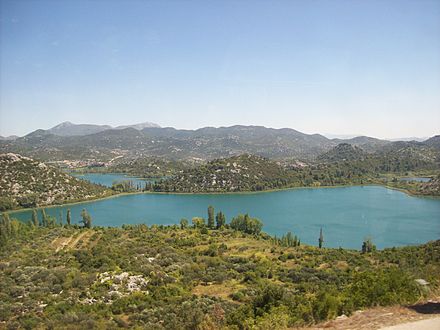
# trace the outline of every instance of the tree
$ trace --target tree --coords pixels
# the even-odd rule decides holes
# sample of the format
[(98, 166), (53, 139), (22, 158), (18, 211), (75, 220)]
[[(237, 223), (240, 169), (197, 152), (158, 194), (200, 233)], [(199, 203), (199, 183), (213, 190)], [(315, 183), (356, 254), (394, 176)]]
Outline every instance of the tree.
[(32, 218), (31, 223), (32, 221), (33, 226), (38, 227), (39, 225), (39, 221), (37, 211), (38, 210), (34, 209), (32, 211)]
[(8, 213), (4, 213), (3, 212), (2, 217), (0, 220), (0, 244), (3, 243), (4, 243), (8, 240), (12, 233), (12, 227), (10, 218)]
[(180, 221), (181, 230), (182, 229), (186, 229), (188, 226), (188, 220), (184, 218), (183, 217)]
[(214, 212), (214, 207), (210, 205), (208, 208), (208, 227), (212, 229), (213, 229), (215, 225)]
[(323, 248), (322, 247), (324, 240), (322, 231), (322, 227), (320, 230), (320, 235), (318, 240), (319, 244), (319, 248)]
[(4, 196), (0, 197), (0, 211), (5, 211), (13, 208), (16, 206), (16, 202), (10, 197), (9, 197)]
[(258, 235), (261, 231), (263, 225), (261, 221), (259, 219), (255, 218), (251, 218), (248, 214), (244, 215), (241, 215), (241, 214), (231, 220), (230, 227), (235, 230), (247, 233), (249, 234)]
[(193, 217), (192, 219), (192, 223), (194, 226), (194, 228), (201, 228), (205, 226), (205, 219), (204, 219), (200, 217)]
[(71, 224), (71, 213), (70, 209), (67, 210), (66, 221), (68, 226), (72, 225)]
[(82, 220), (82, 224), (83, 222), (85, 228), (91, 228), (92, 226), (92, 219), (90, 215), (86, 210), (87, 209), (83, 209), (81, 213)]
[(376, 250), (376, 247), (372, 242), (371, 238), (366, 238), (363, 243), (362, 248), (362, 253), (368, 253), (372, 252)]
[(216, 228), (219, 229), (223, 227), (226, 223), (226, 219), (224, 214), (221, 211), (217, 213), (216, 218)]
[(48, 219), (47, 215), (45, 211), (45, 209), (41, 209), (42, 219), (42, 223), (43, 227), (47, 227), (48, 225)]
[(299, 241), (297, 236), (292, 234), (292, 232), (288, 232), (287, 234), (282, 236), (280, 240), (276, 237), (276, 235), (274, 239), (276, 244), (287, 247), (295, 247), (299, 246)]

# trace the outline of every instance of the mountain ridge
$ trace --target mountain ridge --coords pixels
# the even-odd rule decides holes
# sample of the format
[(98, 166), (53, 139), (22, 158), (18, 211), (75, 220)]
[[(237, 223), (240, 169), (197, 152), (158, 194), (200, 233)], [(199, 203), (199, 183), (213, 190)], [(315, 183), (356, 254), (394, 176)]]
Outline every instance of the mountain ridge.
[(92, 134), (97, 133), (108, 130), (117, 129), (133, 128), (139, 130), (149, 127), (161, 127), (154, 123), (150, 122), (146, 122), (129, 125), (122, 125), (114, 127), (107, 125), (83, 124), (75, 124), (69, 121), (65, 121), (49, 129), (44, 130), (52, 134), (60, 136), (79, 136)]
[[(406, 147), (439, 149), (438, 137), (433, 137), (424, 142), (406, 141), (392, 142), (365, 136), (361, 136), (345, 140), (341, 139), (329, 139), (320, 134), (308, 134), (289, 128), (267, 128), (263, 126), (254, 126), (236, 125), (228, 127), (205, 127), (194, 130), (178, 129), (171, 127), (149, 127), (130, 125), (128, 127), (107, 129), (84, 135), (58, 135), (48, 130), (39, 129), (23, 137), (12, 140), (0, 140), (0, 152), (16, 152), (27, 156), (50, 160), (77, 159), (94, 159), (102, 161), (106, 161), (118, 156), (140, 157), (153, 156), (175, 159), (192, 159), (209, 160), (234, 156), (247, 153), (274, 159), (293, 159), (310, 161), (341, 143), (346, 143), (361, 148), (368, 153), (373, 153), (383, 150), (392, 150)], [(70, 127), (75, 124), (64, 123), (64, 127)]]

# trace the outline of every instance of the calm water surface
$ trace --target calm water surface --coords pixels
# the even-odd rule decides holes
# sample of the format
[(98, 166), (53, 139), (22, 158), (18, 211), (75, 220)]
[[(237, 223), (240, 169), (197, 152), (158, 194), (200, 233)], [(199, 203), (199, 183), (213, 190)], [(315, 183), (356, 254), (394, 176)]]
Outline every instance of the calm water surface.
[(99, 173), (69, 173), (72, 175), (80, 179), (86, 180), (94, 183), (103, 185), (109, 187), (111, 187), (114, 182), (127, 181), (132, 181), (136, 187), (139, 183), (143, 188), (146, 182), (152, 182), (153, 180), (139, 178), (126, 175), (122, 174), (111, 173), (107, 174), (107, 173), (103, 174)]
[[(207, 205), (213, 205), (217, 211), (221, 210), (226, 214), (228, 222), (237, 213), (246, 213), (259, 218), (264, 222), (264, 231), (278, 235), (291, 231), (299, 236), (304, 243), (316, 244), (322, 226), (326, 246), (353, 248), (360, 249), (364, 237), (371, 237), (378, 248), (423, 243), (440, 237), (440, 199), (412, 197), (404, 193), (379, 186), (357, 186), (355, 187), (333, 188), (301, 189), (253, 194), (195, 195), (157, 194), (144, 194), (128, 195), (97, 201), (47, 209), (48, 214), (59, 217), (60, 210), (65, 218), (67, 208), (71, 209), (73, 222), (79, 222), (81, 209), (86, 208), (92, 216), (94, 225), (111, 226), (140, 223), (153, 224), (177, 224), (181, 218), (190, 219), (195, 216), (207, 217)], [(30, 219), (30, 211), (23, 211), (12, 215), (23, 220)]]

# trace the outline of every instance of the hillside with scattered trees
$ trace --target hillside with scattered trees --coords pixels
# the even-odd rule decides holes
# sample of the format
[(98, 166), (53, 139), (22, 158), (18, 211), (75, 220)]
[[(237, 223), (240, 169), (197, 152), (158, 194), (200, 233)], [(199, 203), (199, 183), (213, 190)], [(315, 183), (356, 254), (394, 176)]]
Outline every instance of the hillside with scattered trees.
[(0, 210), (31, 207), (64, 203), (97, 198), (108, 196), (114, 192), (105, 188), (73, 177), (57, 169), (35, 160), (19, 155), (10, 153), (8, 154), (0, 154)]
[(278, 162), (254, 155), (244, 155), (214, 160), (204, 164), (183, 170), (170, 177), (162, 179), (151, 185), (147, 186), (147, 190), (162, 192), (174, 192), (179, 193), (260, 191), (274, 189), (301, 187), (311, 187), (345, 185), (372, 184), (390, 185), (397, 188), (405, 189), (415, 194), (427, 194), (434, 190), (427, 187), (423, 188), (420, 182), (406, 182), (400, 181), (396, 178), (422, 173), (431, 177), (436, 176), (439, 171), (439, 166), (434, 155), (423, 158), (409, 148), (405, 148), (391, 151), (386, 154), (367, 154), (358, 147), (342, 144), (323, 155), (318, 163), (300, 164), (288, 161)]
[(324, 153), (318, 156), (318, 161), (323, 162), (332, 162), (347, 161), (360, 160), (364, 160), (368, 155), (362, 148), (346, 143), (341, 143), (327, 152)]
[(129, 158), (131, 159), (121, 158), (116, 160), (106, 167), (85, 168), (85, 172), (110, 173), (122, 173), (139, 177), (150, 178), (156, 178), (172, 176), (188, 168), (195, 166), (195, 162), (183, 161), (179, 161), (156, 157), (143, 157), (139, 158)]
[(168, 179), (160, 181), (153, 185), (152, 190), (157, 191), (194, 192), (227, 192), (250, 191), (258, 191), (286, 187), (291, 181), (289, 174), (283, 167), (274, 162), (262, 157), (244, 154), (244, 155), (223, 159), (214, 160), (198, 167), (185, 170)]
[[(125, 225), (120, 228), (93, 227), (90, 215), (84, 210), (82, 224), (75, 224), (44, 219), (44, 212), (35, 212), (28, 223), (20, 222), (5, 213), (0, 219), (0, 323), (7, 328), (59, 328), (68, 329), (87, 328), (208, 329), (281, 329), (312, 324), (371, 307), (415, 303), (438, 292), (440, 267), (440, 240), (422, 245), (377, 251), (371, 242), (359, 242), (359, 251), (325, 248), (325, 233), (317, 234), (317, 246), (306, 246), (290, 232), (280, 238), (272, 237), (262, 232), (262, 222), (247, 215), (240, 215), (232, 219), (225, 219), (219, 211), (214, 218), (214, 208), (208, 208), (208, 222), (203, 218), (192, 218), (192, 225), (184, 218), (179, 225), (165, 226)], [(421, 285), (420, 281), (430, 282), (428, 287)]]

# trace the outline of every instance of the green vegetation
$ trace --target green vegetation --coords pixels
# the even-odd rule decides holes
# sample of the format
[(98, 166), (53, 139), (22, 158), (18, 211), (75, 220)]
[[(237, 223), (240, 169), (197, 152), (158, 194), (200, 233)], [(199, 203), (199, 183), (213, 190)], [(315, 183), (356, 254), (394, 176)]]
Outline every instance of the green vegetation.
[(186, 192), (212, 192), (257, 191), (284, 187), (289, 184), (289, 175), (281, 166), (274, 163), (267, 159), (261, 157), (249, 155), (243, 155), (224, 159), (218, 159), (195, 168), (188, 169), (170, 178), (159, 181), (152, 185), (152, 190), (157, 191)]
[(243, 215), (237, 215), (239, 216), (233, 218), (230, 223), (230, 227), (235, 230), (243, 232), (249, 234), (254, 235), (258, 235), (261, 231), (263, 226), (262, 222), (258, 219), (256, 218), (252, 218), (247, 214)]
[(83, 171), (91, 173), (122, 173), (138, 177), (149, 178), (159, 178), (168, 177), (176, 174), (183, 170), (194, 166), (194, 162), (182, 160), (169, 160), (164, 158), (154, 157), (142, 157), (133, 159), (119, 158), (108, 165), (110, 166), (102, 167), (89, 167), (75, 170), (80, 172)]
[(111, 195), (112, 191), (101, 186), (95, 185), (85, 181), (74, 178), (62, 172), (57, 169), (29, 158), (14, 154), (2, 154), (0, 157), (0, 211), (18, 208), (26, 208), (46, 205), (59, 204), (103, 197)]
[(15, 220), (4, 214), (0, 219), (0, 320), (8, 328), (115, 328), (120, 327), (162, 329), (278, 329), (315, 323), (370, 306), (414, 303), (426, 292), (413, 280), (422, 278), (430, 282), (432, 290), (438, 290), (440, 266), (440, 240), (419, 246), (388, 249), (363, 253), (351, 250), (320, 248), (301, 245), (291, 232), (279, 239), (261, 233), (261, 222), (248, 216), (239, 216), (219, 229), (208, 229), (200, 217), (191, 228), (182, 220), (182, 226), (167, 226), (125, 225), (120, 228), (65, 226), (49, 221), (40, 226)]
[(318, 244), (319, 248), (322, 248), (324, 240), (323, 236), (322, 227), (320, 230), (320, 233), (318, 241), (319, 245)]
[(83, 224), (85, 228), (91, 228), (92, 226), (92, 219), (90, 215), (86, 210), (87, 209), (83, 209), (81, 213), (82, 221)]
[[(429, 176), (434, 176), (439, 173), (439, 167), (434, 158), (421, 158), (417, 153), (413, 154), (409, 153), (407, 149), (399, 152), (382, 155), (369, 155), (349, 145), (343, 145), (335, 148), (331, 153), (330, 160), (324, 162), (325, 154), (321, 159), (323, 163), (304, 165), (291, 164), (287, 162), (275, 162), (265, 158), (251, 155), (244, 155), (223, 159), (214, 160), (198, 167), (185, 170), (172, 177), (158, 181), (146, 187), (147, 190), (159, 192), (193, 193), (208, 192), (225, 192), (260, 191), (274, 189), (300, 187), (311, 187), (360, 184), (379, 184), (406, 190), (414, 194), (435, 195), (440, 195), (440, 187), (438, 179), (428, 183), (401, 181), (396, 178), (427, 172)], [(348, 154), (350, 150), (355, 154), (350, 157)]]

